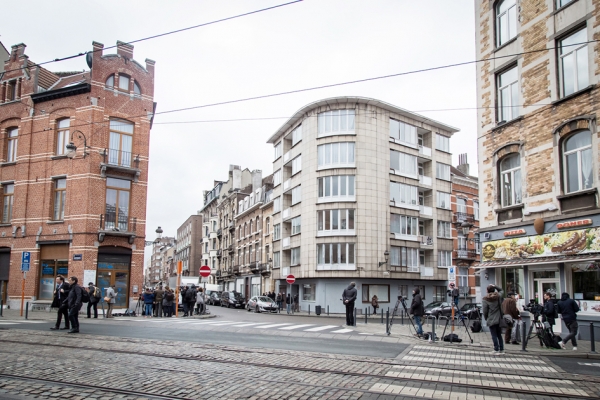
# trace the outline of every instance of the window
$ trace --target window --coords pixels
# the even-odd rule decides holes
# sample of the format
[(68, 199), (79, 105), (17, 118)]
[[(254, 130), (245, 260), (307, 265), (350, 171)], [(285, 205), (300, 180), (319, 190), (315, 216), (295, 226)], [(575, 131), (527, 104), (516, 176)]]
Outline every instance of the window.
[(64, 215), (66, 196), (66, 181), (65, 177), (60, 179), (54, 179), (54, 195), (53, 220), (57, 221), (64, 220)]
[(438, 267), (448, 267), (452, 266), (452, 252), (450, 251), (441, 250), (439, 251), (438, 252)]
[(401, 183), (390, 182), (390, 200), (393, 200), (396, 206), (401, 206), (402, 204), (413, 205), (417, 206), (419, 203), (418, 187)]
[(463, 294), (465, 289), (469, 286), (468, 281), (468, 268), (462, 267), (458, 267), (457, 270), (457, 285), (459, 289), (463, 288), (462, 289)]
[(498, 89), (497, 87), (498, 105), (498, 121), (502, 122), (505, 121), (509, 121), (519, 116), (519, 98), (518, 75), (517, 66), (514, 67), (498, 75), (497, 81)]
[(572, 2), (574, 0), (557, 0), (557, 6), (556, 4), (557, 9), (558, 9)]
[(436, 178), (439, 179), (450, 181), (451, 180), (450, 171), (450, 165), (444, 164), (445, 163), (436, 162)]
[(134, 79), (134, 94), (137, 95), (141, 95), (141, 90), (139, 84)]
[(270, 219), (268, 216), (266, 219), (266, 228), (265, 235), (269, 235), (270, 233)]
[(457, 237), (457, 246), (458, 250), (467, 250), (467, 244), (466, 237), (461, 233), (459, 233)]
[(318, 235), (321, 236), (328, 234), (334, 234), (353, 233), (347, 230), (353, 231), (355, 222), (355, 209), (335, 209), (333, 210), (327, 210), (317, 211), (318, 227)]
[(302, 167), (301, 155), (298, 156), (292, 160), (292, 175), (295, 175), (296, 173), (301, 171)]
[(348, 198), (348, 200), (353, 200), (355, 193), (355, 179), (354, 175), (342, 175), (338, 176), (330, 176), (318, 178), (318, 196), (320, 200), (329, 200), (334, 201), (342, 197)]
[(313, 284), (303, 284), (303, 298), (302, 296), (303, 301), (316, 301), (316, 284), (312, 283)]
[(14, 200), (14, 184), (3, 184), (3, 202), (2, 219), (2, 223), (9, 223), (12, 219), (12, 215)]
[(399, 285), (398, 288), (398, 295), (399, 295), (406, 298), (408, 295), (408, 285)]
[(292, 192), (292, 200), (291, 204), (294, 205), (300, 202), (301, 200), (301, 186), (296, 186), (298, 187), (293, 188), (291, 194)]
[(584, 28), (559, 42), (560, 66), (560, 74), (562, 82), (562, 95), (563, 97), (583, 89), (589, 85), (588, 58), (587, 37), (586, 28)]
[(362, 287), (362, 303), (370, 303), (373, 297), (373, 296), (377, 296), (378, 302), (383, 303), (390, 303), (390, 289), (389, 285), (378, 285), (364, 284)]
[(281, 170), (276, 170), (278, 171), (274, 172), (273, 177), (274, 186), (277, 186), (281, 184), (282, 177), (282, 173)]
[(281, 238), (281, 224), (276, 224), (275, 226), (274, 224), (273, 241), (278, 240)]
[(130, 81), (130, 77), (127, 75), (123, 74), (119, 74), (119, 89), (123, 91), (129, 92)]
[(282, 156), (282, 150), (283, 146), (282, 142), (279, 142), (279, 143), (275, 145), (274, 150), (275, 151), (274, 160), (276, 160), (280, 157)]
[(112, 74), (106, 79), (105, 84), (105, 86), (109, 88), (113, 88), (114, 86), (114, 74)]
[(107, 178), (106, 199), (105, 229), (117, 229), (121, 231), (127, 231), (128, 227), (131, 181), (127, 180), (112, 178)]
[(323, 168), (338, 166), (336, 167), (345, 166), (355, 166), (355, 142), (342, 142), (340, 143), (335, 143), (320, 145), (318, 147), (318, 167)]
[(301, 232), (301, 216), (300, 216), (293, 218), (291, 221), (292, 231), (292, 235), (297, 234)]
[(110, 164), (128, 167), (131, 167), (132, 143), (134, 124), (124, 120), (112, 119), (110, 122), (110, 132), (108, 162)]
[(450, 197), (450, 193), (447, 193), (438, 191), (437, 194), (437, 206), (438, 208), (449, 209), (451, 208)]
[(390, 119), (390, 136), (396, 141), (405, 143), (413, 146), (417, 146), (417, 129), (416, 127), (403, 122), (392, 119)]
[(439, 134), (436, 134), (436, 149), (442, 151), (446, 152), (450, 152), (450, 138)]
[(500, 164), (500, 178), (502, 207), (506, 207), (522, 203), (521, 190), (521, 181), (520, 158), (518, 154), (514, 154), (503, 159)]
[(474, 218), (475, 220), (479, 220), (479, 202), (477, 201), (473, 201), (473, 208)]
[[(68, 276), (68, 253), (65, 258), (67, 259), (43, 259), (40, 263), (41, 265), (39, 297), (41, 299), (52, 299), (56, 284), (56, 276), (61, 274), (64, 278)], [(54, 256), (58, 258), (64, 258), (58, 255)]]
[(497, 3), (496, 8), (496, 37), (497, 47), (501, 46), (516, 36), (517, 14), (516, 0), (504, 0)]
[(402, 235), (414, 236), (418, 236), (418, 218), (404, 215), (395, 214), (391, 214), (390, 222), (391, 228), (391, 232)]
[(273, 255), (273, 267), (276, 268), (280, 268), (281, 264), (281, 252), (274, 252)]
[(291, 266), (300, 265), (301, 247), (291, 248)]
[(7, 131), (7, 149), (6, 162), (15, 162), (17, 158), (18, 133), (18, 128), (9, 128)]
[(300, 125), (292, 131), (292, 146), (295, 146), (298, 142), (302, 140), (302, 125)]
[(591, 133), (586, 130), (577, 133), (567, 138), (564, 143), (563, 148), (565, 185), (567, 193), (570, 193), (592, 188), (593, 182), (592, 153), (591, 144)]
[(57, 122), (57, 128), (56, 155), (66, 155), (67, 151), (66, 147), (69, 142), (69, 135), (70, 119), (62, 119)]
[(336, 269), (354, 269), (355, 257), (354, 253), (355, 249), (355, 243), (328, 243), (326, 244), (317, 244), (317, 270)]
[(446, 300), (446, 294), (448, 289), (444, 286), (434, 286), (433, 289), (434, 290), (433, 297), (433, 302), (445, 302)]
[(329, 111), (318, 114), (318, 137), (332, 135), (337, 133), (336, 132), (354, 132), (355, 112), (352, 108), (347, 110), (337, 110)]
[(412, 177), (417, 177), (417, 157), (412, 155), (392, 150), (390, 150), (390, 168), (394, 170), (399, 174), (408, 175)]
[(437, 235), (438, 237), (447, 238), (451, 238), (451, 226), (450, 222), (444, 221), (437, 221), (438, 225), (438, 231)]
[(281, 197), (278, 197), (274, 199), (273, 204), (273, 213), (276, 213), (281, 211)]
[(391, 246), (390, 263), (391, 267), (403, 267), (407, 268), (407, 272), (419, 272), (419, 253), (418, 249), (412, 248)]
[(252, 234), (254, 231), (254, 224), (253, 220), (251, 220), (249, 226), (249, 234)]
[(460, 213), (466, 214), (467, 212), (467, 200), (459, 197), (458, 199), (457, 197), (457, 212)]

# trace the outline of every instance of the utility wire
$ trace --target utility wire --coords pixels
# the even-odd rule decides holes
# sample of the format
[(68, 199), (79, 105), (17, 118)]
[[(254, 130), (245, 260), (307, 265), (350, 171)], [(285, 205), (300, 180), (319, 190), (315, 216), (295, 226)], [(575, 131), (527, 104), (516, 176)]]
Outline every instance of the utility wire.
[[(212, 21), (192, 26), (171, 31), (138, 39), (124, 43), (125, 44), (129, 44), (136, 43), (169, 35), (186, 31), (230, 20), (236, 19), (254, 14), (279, 8), (301, 2), (304, 0), (295, 0), (287, 3), (284, 3), (269, 7), (248, 12)], [(116, 44), (99, 50), (93, 50), (55, 59), (40, 63), (35, 63), (31, 66), (27, 66), (30, 68), (45, 65), (51, 63), (59, 62), (76, 58), (89, 54), (118, 47)], [(18, 69), (7, 70), (3, 72), (19, 71), (23, 68), (16, 68)]]

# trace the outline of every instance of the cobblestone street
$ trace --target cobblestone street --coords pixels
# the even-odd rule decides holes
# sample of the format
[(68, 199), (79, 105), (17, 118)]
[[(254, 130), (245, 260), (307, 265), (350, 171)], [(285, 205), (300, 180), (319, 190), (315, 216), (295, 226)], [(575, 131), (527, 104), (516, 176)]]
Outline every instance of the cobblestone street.
[[(184, 342), (83, 335), (71, 336), (39, 331), (2, 329), (0, 333), (0, 398), (15, 399), (90, 399), (308, 399), (312, 398), (335, 399), (399, 399), (403, 398), (480, 399), (598, 398), (600, 394), (600, 378), (570, 374), (540, 357), (509, 354), (503, 357), (472, 349), (414, 345), (395, 358), (370, 357), (217, 345)], [(347, 341), (349, 347), (368, 343)]]

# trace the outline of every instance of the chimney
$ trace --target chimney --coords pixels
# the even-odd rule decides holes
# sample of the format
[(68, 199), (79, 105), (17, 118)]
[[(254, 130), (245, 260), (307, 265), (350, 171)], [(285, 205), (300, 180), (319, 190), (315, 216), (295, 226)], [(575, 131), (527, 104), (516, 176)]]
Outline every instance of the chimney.
[(133, 52), (134, 46), (126, 43), (125, 42), (117, 41), (117, 53), (118, 55), (127, 59), (133, 59)]
[(237, 189), (241, 189), (242, 183), (242, 173), (241, 169), (237, 168), (233, 168), (232, 183), (232, 187), (234, 190)]
[(260, 170), (255, 170), (251, 172), (252, 178), (252, 188), (253, 192), (261, 188), (262, 184), (262, 171)]
[(469, 172), (469, 165), (467, 161), (467, 153), (462, 153), (464, 154), (459, 154), (459, 164), (456, 168), (461, 172), (466, 175), (470, 175)]
[(14, 44), (11, 48), (11, 59), (14, 61), (18, 60), (19, 58), (20, 57), (24, 55), (24, 53), (26, 46), (23, 42), (15, 45)]

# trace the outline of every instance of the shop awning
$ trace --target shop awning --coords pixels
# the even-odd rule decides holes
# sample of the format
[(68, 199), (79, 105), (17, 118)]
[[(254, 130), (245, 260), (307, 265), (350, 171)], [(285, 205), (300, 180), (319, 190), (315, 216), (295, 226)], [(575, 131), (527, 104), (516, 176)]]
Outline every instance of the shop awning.
[(512, 268), (525, 265), (529, 266), (549, 264), (575, 262), (591, 262), (600, 260), (600, 254), (582, 254), (580, 255), (572, 255), (544, 257), (540, 257), (524, 259), (523, 258), (508, 260), (501, 260), (485, 262), (472, 266), (478, 270), (490, 268)]

